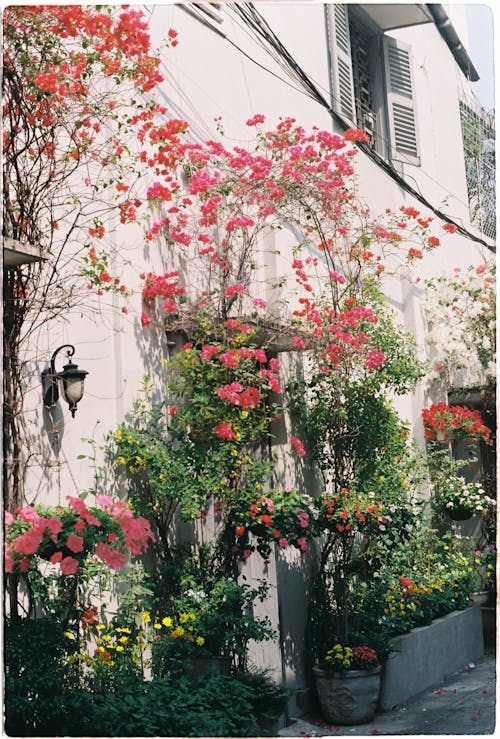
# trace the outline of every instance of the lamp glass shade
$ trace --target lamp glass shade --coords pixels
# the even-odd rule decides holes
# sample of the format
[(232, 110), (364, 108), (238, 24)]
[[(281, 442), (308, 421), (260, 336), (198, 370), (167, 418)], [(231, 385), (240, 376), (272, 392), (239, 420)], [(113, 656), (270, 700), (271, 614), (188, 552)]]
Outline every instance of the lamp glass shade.
[(83, 396), (84, 386), (84, 380), (88, 372), (84, 370), (79, 370), (77, 365), (70, 362), (63, 367), (63, 372), (59, 375), (62, 382), (62, 389), (64, 397), (68, 403), (72, 416), (74, 417), (77, 405)]
[(63, 378), (63, 392), (66, 400), (70, 405), (72, 404), (76, 405), (82, 398), (84, 390), (84, 378), (71, 377), (71, 378)]

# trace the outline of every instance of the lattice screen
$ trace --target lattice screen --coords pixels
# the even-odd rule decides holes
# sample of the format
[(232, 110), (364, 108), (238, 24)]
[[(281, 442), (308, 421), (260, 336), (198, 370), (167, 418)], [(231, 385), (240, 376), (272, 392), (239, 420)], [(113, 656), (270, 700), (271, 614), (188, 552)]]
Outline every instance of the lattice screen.
[(496, 206), (495, 183), (495, 132), (494, 117), (483, 111), (475, 111), (461, 100), (460, 111), (469, 204), (471, 222), (485, 235), (493, 239), (496, 237)]

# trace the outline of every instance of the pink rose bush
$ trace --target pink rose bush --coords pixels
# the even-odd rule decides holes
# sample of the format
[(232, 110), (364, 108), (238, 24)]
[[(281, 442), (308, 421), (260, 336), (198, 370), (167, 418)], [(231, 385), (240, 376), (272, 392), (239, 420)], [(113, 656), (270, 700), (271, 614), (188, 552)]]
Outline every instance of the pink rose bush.
[(69, 506), (27, 506), (20, 509), (14, 514), (5, 512), (5, 568), (7, 573), (26, 572), (36, 565), (37, 560), (42, 559), (59, 566), (60, 573), (65, 576), (78, 574), (86, 559), (96, 558), (106, 563), (110, 569), (116, 570), (123, 567), (127, 552), (136, 555), (146, 550), (150, 541), (154, 541), (155, 537), (148, 521), (141, 517), (135, 517), (125, 502), (115, 500), (106, 495), (96, 495), (97, 506), (88, 507), (83, 495), (78, 497), (67, 496)]

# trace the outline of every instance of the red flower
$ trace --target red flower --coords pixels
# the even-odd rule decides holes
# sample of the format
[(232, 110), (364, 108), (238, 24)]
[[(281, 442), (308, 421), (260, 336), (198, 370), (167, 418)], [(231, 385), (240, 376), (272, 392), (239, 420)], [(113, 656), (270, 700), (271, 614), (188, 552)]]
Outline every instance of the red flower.
[(344, 133), (344, 139), (347, 141), (358, 141), (367, 142), (371, 139), (367, 134), (359, 129), (351, 128)]
[(247, 389), (240, 393), (239, 398), (239, 404), (244, 409), (255, 407), (259, 405), (261, 399), (261, 395), (259, 389), (252, 387), (247, 388)]
[(266, 120), (265, 119), (264, 115), (260, 114), (256, 114), (251, 118), (246, 121), (246, 125), (249, 126), (254, 126), (258, 124), (262, 123)]
[(84, 544), (84, 539), (81, 537), (73, 534), (69, 534), (66, 544), (71, 551), (75, 553), (82, 552)]
[(91, 606), (84, 612), (80, 619), (83, 623), (91, 625), (99, 622), (99, 618), (97, 614), (97, 606)]
[(290, 442), (295, 449), (297, 454), (302, 457), (306, 456), (306, 452), (302, 443), (297, 437), (290, 437)]
[(75, 574), (78, 568), (79, 564), (78, 560), (70, 556), (67, 556), (62, 559), (60, 563), (60, 567), (61, 571), (64, 575), (71, 575)]
[(230, 426), (227, 422), (223, 422), (214, 427), (213, 430), (214, 434), (218, 437), (222, 439), (231, 440), (235, 438), (234, 432)]

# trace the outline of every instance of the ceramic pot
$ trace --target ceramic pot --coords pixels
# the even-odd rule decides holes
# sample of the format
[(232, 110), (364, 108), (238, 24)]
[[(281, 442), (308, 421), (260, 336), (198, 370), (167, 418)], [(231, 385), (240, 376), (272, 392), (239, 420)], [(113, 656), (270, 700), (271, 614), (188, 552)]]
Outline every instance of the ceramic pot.
[(490, 597), (490, 593), (486, 590), (472, 593), (470, 599), (473, 604), (482, 606), (487, 605)]
[(381, 666), (371, 670), (351, 670), (344, 673), (336, 673), (316, 667), (313, 668), (316, 688), (323, 716), (330, 723), (341, 725), (350, 725), (366, 723), (372, 720), (376, 712), (380, 692)]

